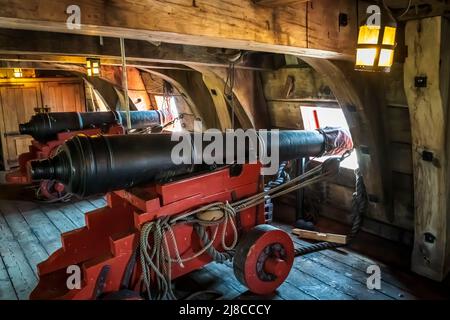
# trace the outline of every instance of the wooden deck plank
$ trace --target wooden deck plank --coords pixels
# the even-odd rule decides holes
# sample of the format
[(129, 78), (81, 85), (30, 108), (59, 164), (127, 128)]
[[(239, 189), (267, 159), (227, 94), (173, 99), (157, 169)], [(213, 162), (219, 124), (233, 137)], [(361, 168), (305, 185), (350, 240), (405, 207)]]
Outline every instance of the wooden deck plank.
[[(337, 265), (344, 265), (364, 273), (365, 274), (368, 266), (375, 264), (379, 265), (382, 272), (382, 281), (386, 286), (394, 291), (399, 291), (395, 296), (403, 293), (404, 296), (410, 296), (412, 299), (411, 292), (418, 291), (405, 283), (394, 274), (392, 274), (392, 270), (382, 263), (360, 255), (346, 248), (340, 248), (336, 250), (326, 250), (314, 253), (312, 255), (318, 254), (326, 259), (331, 259), (333, 263), (337, 263)], [(300, 246), (311, 244), (310, 243), (300, 239), (298, 237), (291, 235), (295, 243)], [(289, 233), (292, 228), (293, 227), (277, 223), (275, 225)], [(414, 274), (413, 278), (418, 278)], [(401, 274), (406, 275), (406, 272)], [(306, 256), (306, 257), (310, 256), (312, 254)]]
[[(255, 299), (255, 295), (253, 293), (249, 292), (247, 288), (238, 281), (234, 275), (233, 269), (230, 266), (230, 262), (222, 263), (213, 262), (203, 267), (205, 268), (201, 269), (209, 273), (214, 277), (220, 279), (224, 282), (229, 286), (233, 288), (240, 293), (239, 296), (235, 297), (236, 299), (243, 300), (250, 300)], [(277, 299), (276, 294), (267, 297), (259, 296), (258, 298), (262, 300), (271, 299)], [(280, 297), (277, 298), (281, 299)]]
[(0, 200), (0, 214), (2, 214), (12, 234), (19, 244), (35, 274), (37, 275), (37, 264), (48, 258), (48, 253), (40, 243), (36, 236), (22, 216), (23, 215), (18, 214), (18, 209), (9, 201)]
[[(323, 257), (316, 255), (310, 255), (305, 258), (316, 262), (321, 265), (339, 272), (346, 277), (353, 279), (359, 282), (363, 285), (365, 285), (369, 275), (365, 272), (349, 266), (345, 264), (337, 263), (334, 261), (327, 259), (323, 259)], [(381, 275), (381, 289), (374, 289), (374, 291), (378, 291), (394, 299), (417, 299), (417, 297), (409, 292), (392, 285), (389, 283), (383, 280), (383, 272)]]
[[(187, 276), (198, 285), (199, 290), (214, 290), (223, 294), (222, 299), (287, 299), (291, 300), (332, 299), (413, 299), (417, 297), (415, 293), (419, 289), (412, 281), (419, 277), (412, 275), (404, 276), (404, 274), (374, 260), (353, 252), (347, 248), (337, 251), (328, 250), (307, 255), (297, 259), (288, 278), (272, 296), (260, 297), (251, 293), (236, 279), (230, 262), (222, 264), (212, 263)], [(104, 206), (104, 198), (90, 199), (76, 202), (59, 204), (37, 204), (25, 201), (0, 200), (0, 299), (4, 297), (26, 299), (36, 283), (35, 265), (60, 246), (60, 233), (85, 225), (85, 213)], [(372, 264), (378, 264), (382, 270), (382, 289), (377, 292), (366, 288), (366, 267)], [(295, 244), (299, 246), (309, 243), (293, 237)], [(187, 290), (197, 291), (197, 286), (187, 286)], [(433, 296), (443, 298), (438, 291)], [(289, 225), (281, 228), (290, 231)], [(186, 291), (186, 296), (190, 293)], [(398, 279), (397, 274), (401, 275)]]
[[(308, 300), (313, 300), (318, 298), (309, 292), (306, 292), (302, 287), (292, 283), (288, 281), (285, 285), (277, 290), (276, 295), (282, 299)], [(240, 290), (247, 290), (245, 286), (244, 286), (235, 278), (231, 262), (227, 262), (223, 264), (212, 263), (207, 267), (209, 271), (210, 269), (214, 270), (217, 277), (224, 277), (225, 274), (228, 281), (229, 281)]]
[[(367, 276), (366, 271), (369, 266), (375, 264), (379, 266), (382, 272), (382, 292), (394, 299), (413, 299), (422, 298), (441, 299), (449, 295), (439, 290), (429, 290), (433, 285), (429, 283), (423, 285), (423, 289), (417, 290), (418, 286), (416, 281), (420, 281), (420, 277), (416, 275), (410, 275), (406, 272), (396, 272), (391, 268), (380, 262), (361, 255), (347, 248), (340, 248), (336, 250), (326, 250), (304, 256), (304, 258), (311, 259), (314, 257), (316, 262), (319, 262), (329, 268), (339, 271), (345, 276), (352, 277), (356, 280), (362, 283), (366, 283)], [(311, 244), (292, 235), (291, 235), (295, 243), (300, 246)], [(288, 232), (290, 231), (292, 227), (280, 224), (275, 224), (279, 227)], [(429, 281), (426, 280), (421, 283)], [(410, 279), (409, 281), (404, 279)]]
[(3, 259), (0, 255), (0, 300), (17, 300), (18, 298), (16, 294), (12, 283), (3, 261)]
[(16, 206), (44, 248), (45, 248), (49, 255), (61, 247), (60, 231), (57, 228), (41, 210), (34, 204), (30, 202), (22, 201), (14, 201)]
[(221, 299), (225, 299), (227, 300), (234, 299), (241, 295), (242, 291), (238, 290), (227, 281), (224, 281), (223, 278), (218, 277), (204, 269), (196, 271), (189, 275), (190, 279), (191, 278), (205, 289), (203, 290), (214, 291), (221, 295)]
[(291, 271), (289, 275), (285, 281), (297, 287), (302, 291), (315, 298), (319, 300), (352, 300), (351, 296), (332, 287), (326, 283), (320, 280), (305, 273), (299, 272)]
[[(379, 265), (382, 272), (382, 277), (383, 281), (412, 294), (419, 298), (426, 299), (450, 299), (450, 292), (443, 284), (437, 283), (412, 273), (410, 270), (400, 270), (389, 266), (379, 261), (357, 253), (350, 248), (342, 248), (338, 250), (329, 252), (329, 256), (338, 261), (343, 261), (354, 268), (365, 271), (369, 265), (374, 264)], [(416, 289), (420, 287), (420, 291)]]
[(90, 198), (86, 200), (88, 201), (97, 208), (102, 208), (106, 206), (107, 204), (107, 203), (104, 197), (99, 197), (101, 198)]
[(294, 269), (299, 271), (326, 282), (331, 286), (357, 300), (380, 300), (393, 299), (393, 298), (375, 290), (371, 290), (367, 288), (366, 283), (359, 282), (337, 270), (329, 268), (319, 263), (312, 259), (302, 257), (298, 257), (294, 265)]
[[(371, 265), (378, 265), (382, 273), (382, 278), (381, 282), (382, 288), (380, 291), (395, 299), (439, 298), (443, 298), (443, 294), (436, 291), (426, 290), (430, 284), (424, 286), (423, 290), (417, 290), (417, 281), (420, 276), (414, 275), (409, 283), (403, 281), (398, 277), (407, 277), (407, 273), (403, 272), (396, 274), (389, 268), (380, 262), (375, 260), (362, 260), (360, 256), (347, 249), (341, 248), (337, 250), (327, 250), (320, 253), (327, 256), (327, 259), (323, 259), (322, 257), (315, 254), (307, 255), (306, 258), (313, 259), (330, 268), (341, 271), (345, 275), (354, 278), (364, 284), (367, 278), (367, 268)], [(309, 243), (298, 239), (297, 243), (304, 245)]]
[(238, 281), (234, 275), (231, 262), (221, 263), (212, 262), (204, 267), (202, 270), (205, 270), (213, 274), (215, 277), (225, 279), (226, 282), (235, 289), (241, 292), (241, 294), (237, 299), (245, 300), (254, 299), (265, 300), (263, 299), (278, 300), (290, 299), (305, 300), (314, 300), (314, 298), (310, 296), (299, 290), (290, 284), (286, 284), (281, 289), (281, 287), (273, 294), (269, 296), (265, 297), (259, 296), (255, 296), (253, 293), (249, 292), (247, 288)]
[(84, 213), (88, 213), (89, 212), (97, 209), (97, 207), (93, 205), (93, 204), (86, 200), (82, 200), (80, 201), (72, 203), (78, 208), (78, 209)]
[(65, 204), (60, 204), (58, 208), (67, 218), (73, 222), (76, 227), (76, 228), (80, 228), (84, 226), (85, 226), (86, 222), (85, 221), (85, 213), (76, 207), (74, 204), (70, 203), (63, 203)]
[[(249, 292), (247, 288), (239, 282), (235, 276), (233, 271), (232, 262), (227, 261), (222, 263), (213, 262), (205, 266), (203, 269), (215, 276), (215, 277), (223, 279), (233, 287), (241, 293), (238, 299), (255, 299), (255, 295), (253, 293)], [(271, 299), (278, 297), (274, 294), (268, 297), (259, 296), (259, 299)], [(278, 298), (283, 299), (279, 297)]]
[(317, 300), (317, 298), (310, 295), (299, 290), (299, 286), (294, 285), (288, 282), (283, 282), (280, 286), (276, 291), (277, 296), (284, 300)]
[(68, 218), (66, 216), (60, 209), (59, 211), (58, 205), (53, 204), (51, 205), (41, 205), (39, 208), (57, 228), (61, 233), (64, 233), (73, 230), (77, 228), (77, 225), (75, 224)]
[(3, 215), (0, 215), (0, 254), (16, 294), (19, 299), (27, 299), (30, 293), (34, 288), (37, 282), (37, 279), (23, 252), (20, 247), (19, 243), (15, 240)]

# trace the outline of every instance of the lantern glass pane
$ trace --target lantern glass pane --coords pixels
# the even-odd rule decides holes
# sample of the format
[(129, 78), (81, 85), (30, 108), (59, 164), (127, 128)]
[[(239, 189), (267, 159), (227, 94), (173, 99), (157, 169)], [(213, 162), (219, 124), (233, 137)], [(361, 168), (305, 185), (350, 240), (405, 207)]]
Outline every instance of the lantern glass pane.
[(377, 49), (375, 48), (358, 48), (357, 50), (356, 65), (359, 66), (374, 66), (377, 53)]
[(396, 28), (394, 27), (385, 26), (384, 31), (383, 40), (382, 44), (385, 45), (395, 45)]
[(14, 77), (17, 78), (21, 78), (23, 75), (22, 69), (18, 68), (14, 68), (13, 71)]
[(393, 63), (394, 54), (394, 50), (388, 49), (382, 49), (380, 53), (380, 56), (378, 66), (381, 67), (391, 67)]
[(360, 27), (359, 32), (358, 40), (358, 44), (378, 44), (379, 35), (380, 31), (380, 27), (378, 26), (372, 26), (364, 25)]

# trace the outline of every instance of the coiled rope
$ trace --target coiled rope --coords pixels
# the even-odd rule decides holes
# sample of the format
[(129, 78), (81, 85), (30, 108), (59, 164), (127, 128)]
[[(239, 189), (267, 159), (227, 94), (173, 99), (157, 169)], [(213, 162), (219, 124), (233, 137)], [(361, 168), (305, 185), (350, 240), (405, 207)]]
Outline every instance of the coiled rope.
[[(265, 202), (268, 196), (275, 198), (318, 182), (324, 181), (337, 174), (339, 170), (339, 165), (343, 158), (329, 158), (320, 165), (287, 182), (255, 195), (232, 203), (226, 202), (217, 202), (204, 206), (192, 211), (175, 216), (169, 216), (157, 219), (147, 223), (142, 227), (140, 241), (140, 255), (144, 281), (149, 299), (169, 300), (176, 299), (171, 287), (171, 264), (174, 262), (183, 267), (185, 262), (195, 259), (206, 252), (216, 261), (221, 262), (232, 259), (233, 255), (233, 250), (238, 241), (238, 231), (236, 226), (235, 219), (237, 213)], [(181, 223), (188, 223), (193, 224), (203, 246), (201, 250), (189, 257), (181, 258), (173, 230), (174, 226)], [(220, 211), (224, 213), (222, 218), (212, 221), (200, 220), (194, 216), (205, 211)], [(212, 246), (219, 234), (220, 225), (222, 225), (221, 238), (221, 245), (225, 252), (220, 252)], [(227, 227), (231, 226), (233, 233), (233, 241), (229, 245), (225, 242)], [(153, 297), (151, 292), (152, 270), (154, 274), (157, 294)], [(170, 255), (169, 242), (165, 234), (168, 234), (173, 246), (174, 258)], [(215, 228), (210, 239), (206, 227)]]

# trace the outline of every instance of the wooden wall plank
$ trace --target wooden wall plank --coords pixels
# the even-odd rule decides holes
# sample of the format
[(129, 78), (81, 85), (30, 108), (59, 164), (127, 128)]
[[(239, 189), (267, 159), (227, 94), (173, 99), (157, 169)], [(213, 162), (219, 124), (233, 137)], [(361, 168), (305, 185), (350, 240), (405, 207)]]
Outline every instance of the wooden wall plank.
[(280, 128), (302, 129), (304, 127), (303, 125), (299, 103), (277, 102), (268, 102), (268, 106), (269, 116), (273, 127)]
[[(387, 112), (388, 124), (387, 122), (388, 130), (388, 136), (390, 141), (393, 142), (407, 143), (411, 144), (411, 127), (409, 115), (409, 109), (402, 107), (392, 107), (388, 106), (386, 110)], [(413, 158), (410, 158), (411, 163)]]
[(404, 67), (402, 63), (394, 63), (391, 69), (390, 73), (383, 74), (384, 82), (385, 83), (384, 88), (386, 100), (387, 105), (389, 105), (407, 108), (408, 104), (404, 88), (403, 71)]
[[(313, 68), (307, 67), (287, 67), (272, 71), (262, 71), (263, 89), (267, 100), (282, 100), (287, 98), (292, 99), (302, 99), (306, 100), (311, 99), (335, 100), (330, 88), (325, 79), (322, 75), (316, 72)], [(289, 78), (293, 78), (293, 89), (290, 97), (286, 96), (286, 83)]]
[(411, 145), (406, 143), (401, 143), (393, 142), (389, 144), (390, 149), (389, 156), (389, 160), (391, 164), (391, 170), (402, 173), (408, 174), (412, 174), (413, 170), (412, 161), (412, 154)]

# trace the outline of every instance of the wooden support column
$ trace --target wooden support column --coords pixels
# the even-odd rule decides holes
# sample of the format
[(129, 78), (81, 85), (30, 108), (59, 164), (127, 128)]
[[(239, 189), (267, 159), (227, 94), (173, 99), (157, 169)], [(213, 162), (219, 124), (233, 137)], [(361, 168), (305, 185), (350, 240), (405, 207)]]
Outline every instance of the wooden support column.
[(410, 21), (406, 25), (406, 44), (409, 50), (404, 69), (404, 84), (410, 110), (414, 172), (415, 232), (414, 247), (412, 257), (412, 270), (420, 274), (435, 280), (440, 281), (444, 279), (449, 270), (450, 248), (450, 189), (449, 180), (450, 176), (449, 157), (450, 148), (449, 105), (450, 75), (450, 43), (449, 39), (450, 25), (449, 20), (443, 17), (436, 17)]
[(216, 110), (220, 125), (220, 130), (224, 131), (228, 129), (233, 129), (232, 124), (231, 115), (228, 109), (228, 106), (224, 94), (224, 85), (222, 81), (218, 77), (211, 73), (212, 74), (203, 74), (203, 80), (205, 84), (208, 89)]

